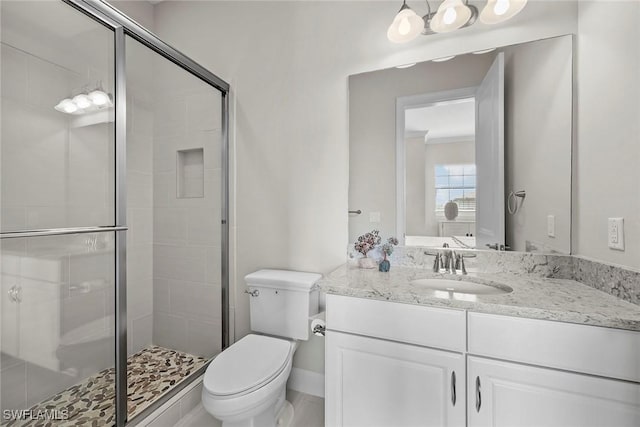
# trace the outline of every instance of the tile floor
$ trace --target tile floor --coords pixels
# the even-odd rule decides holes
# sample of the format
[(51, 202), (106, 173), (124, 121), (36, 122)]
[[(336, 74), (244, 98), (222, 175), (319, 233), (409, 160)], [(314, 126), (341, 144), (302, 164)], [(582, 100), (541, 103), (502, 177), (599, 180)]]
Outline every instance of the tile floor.
[[(291, 390), (287, 390), (287, 400), (294, 406), (294, 418), (290, 427), (324, 427), (324, 399)], [(222, 424), (206, 412), (200, 403), (199, 405), (180, 420), (174, 427), (218, 427)]]
[[(30, 408), (34, 412), (46, 410), (68, 411), (68, 420), (14, 420), (6, 423), (6, 427), (16, 427), (109, 426), (113, 424), (115, 412), (114, 407), (114, 369), (112, 368), (100, 372)], [(127, 362), (128, 370), (128, 412), (130, 418), (141, 412), (158, 398), (205, 364), (208, 360), (185, 353), (156, 346), (151, 346), (129, 357)]]

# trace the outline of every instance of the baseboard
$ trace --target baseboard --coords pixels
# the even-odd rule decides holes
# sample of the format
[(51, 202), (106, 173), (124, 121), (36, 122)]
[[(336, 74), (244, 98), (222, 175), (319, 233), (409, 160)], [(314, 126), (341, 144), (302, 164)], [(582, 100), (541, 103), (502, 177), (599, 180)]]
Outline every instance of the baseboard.
[(311, 395), (324, 398), (324, 374), (298, 368), (292, 368), (287, 384), (287, 388), (300, 392)]

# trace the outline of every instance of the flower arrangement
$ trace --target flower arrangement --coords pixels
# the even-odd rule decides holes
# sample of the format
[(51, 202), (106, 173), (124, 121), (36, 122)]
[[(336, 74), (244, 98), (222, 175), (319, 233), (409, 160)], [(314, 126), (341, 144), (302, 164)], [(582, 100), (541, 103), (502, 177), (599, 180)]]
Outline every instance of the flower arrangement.
[(366, 257), (368, 252), (375, 248), (381, 242), (381, 238), (379, 235), (379, 230), (373, 230), (358, 237), (357, 241), (354, 245), (354, 249)]
[(392, 254), (394, 250), (394, 246), (397, 246), (399, 243), (398, 239), (394, 237), (390, 237), (385, 244), (382, 245), (381, 249), (384, 255), (385, 259)]

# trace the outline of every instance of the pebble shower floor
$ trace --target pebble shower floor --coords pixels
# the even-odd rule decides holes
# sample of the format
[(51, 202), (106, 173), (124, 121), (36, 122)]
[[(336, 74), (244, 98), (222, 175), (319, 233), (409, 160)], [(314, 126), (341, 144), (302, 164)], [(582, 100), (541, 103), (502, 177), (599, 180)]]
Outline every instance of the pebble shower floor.
[[(14, 420), (1, 424), (8, 427), (30, 427), (113, 426), (115, 418), (115, 388), (114, 381), (115, 369), (111, 368), (100, 372), (30, 408), (33, 414), (41, 411), (51, 413), (66, 413), (66, 420), (46, 420), (42, 419)], [(157, 346), (151, 346), (129, 357), (127, 362), (128, 394), (128, 419), (134, 417), (191, 374), (207, 363), (206, 359), (186, 353)]]

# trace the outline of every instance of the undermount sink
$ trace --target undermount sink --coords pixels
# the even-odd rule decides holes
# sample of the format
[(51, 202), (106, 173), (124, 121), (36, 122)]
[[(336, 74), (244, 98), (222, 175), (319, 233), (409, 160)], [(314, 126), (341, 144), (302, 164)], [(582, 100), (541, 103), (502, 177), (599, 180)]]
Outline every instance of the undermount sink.
[(427, 278), (425, 279), (418, 279), (411, 281), (411, 284), (423, 287), (437, 291), (462, 294), (483, 295), (493, 295), (511, 293), (513, 289), (505, 285), (491, 285), (478, 283), (466, 280), (456, 280), (437, 278)]

